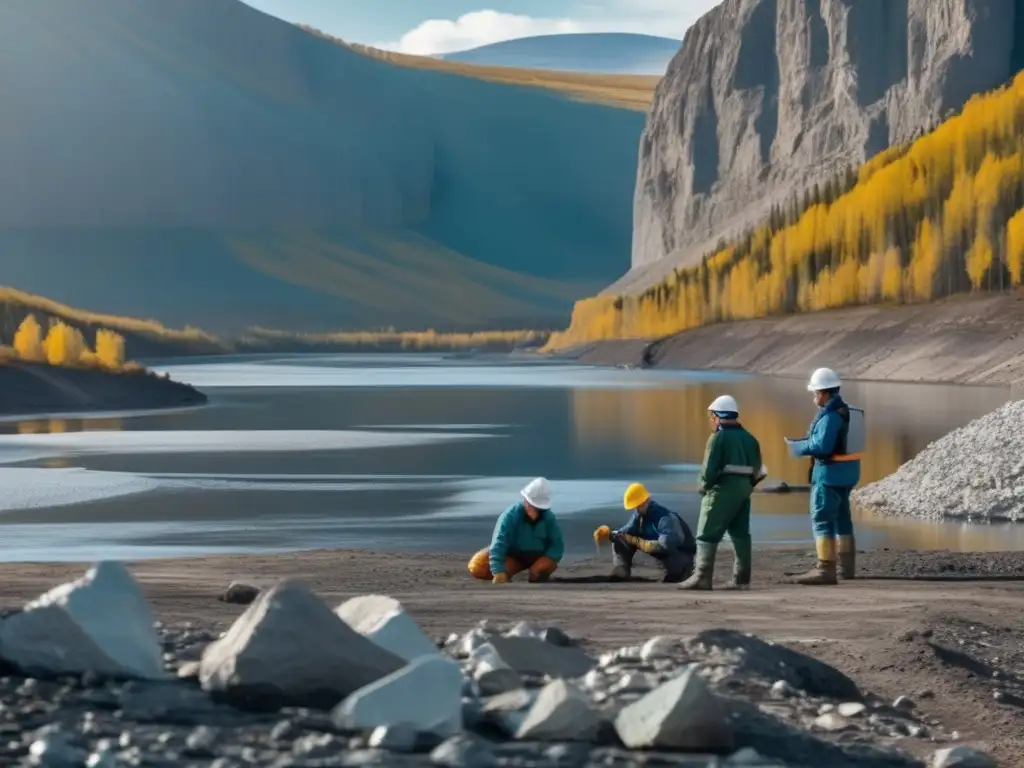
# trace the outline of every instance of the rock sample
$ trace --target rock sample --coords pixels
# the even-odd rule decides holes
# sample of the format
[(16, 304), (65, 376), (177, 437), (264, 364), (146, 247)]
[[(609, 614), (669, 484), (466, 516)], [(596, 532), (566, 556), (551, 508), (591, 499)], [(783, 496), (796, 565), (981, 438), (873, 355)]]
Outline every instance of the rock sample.
[(381, 647), (408, 661), (423, 655), (437, 655), (439, 651), (435, 643), (425, 634), (397, 600), (383, 595), (367, 595), (350, 599), (336, 609), (335, 613), (352, 628)]
[(894, 473), (878, 481), (855, 490), (852, 498), (858, 504), (884, 514), (929, 519), (967, 519), (1024, 522), (1024, 464), (1020, 459), (1024, 438), (1020, 428), (1024, 414), (1024, 399), (1006, 404), (989, 414), (973, 421), (933, 442)]
[(103, 676), (160, 680), (167, 676), (163, 668), (161, 648), (150, 609), (138, 585), (122, 563), (105, 560), (91, 568), (82, 578), (57, 587), (26, 605), (25, 609), (0, 623), (0, 658), (26, 673), (39, 676), (58, 675), (75, 675), (90, 672)]
[(380, 726), (402, 726), (411, 728), (419, 733), (428, 733), (447, 738), (462, 730), (462, 706), (461, 695), (463, 679), (458, 662), (435, 655), (419, 657), (403, 668), (360, 689), (349, 696), (333, 710), (331, 717), (337, 727), (346, 730), (374, 729)]
[(469, 657), (469, 662), (472, 667), (472, 676), (477, 685), (482, 696), (489, 696), (501, 694), (522, 687), (523, 683), (520, 675), (503, 660), (492, 644), (488, 643), (474, 650)]
[(544, 675), (548, 675), (555, 678), (573, 678), (583, 676), (598, 663), (583, 651), (576, 648), (558, 646), (533, 637), (492, 637), (489, 642), (502, 661), (517, 672)]
[(732, 236), (766, 218), (772, 205), (787, 202), (793, 195), (935, 125), (977, 93), (999, 87), (1018, 70), (1016, 30), (1022, 9), (1016, 0), (726, 0), (691, 27), (658, 89), (641, 142), (634, 201), (633, 272), (611, 289), (621, 292), (647, 287), (679, 265), (697, 263), (719, 238)]
[(259, 709), (272, 709), (287, 704), (296, 706), (331, 707), (353, 692), (401, 668), (403, 660), (354, 631), (305, 585), (292, 581), (285, 581), (260, 595), (235, 622), (223, 637), (206, 647), (200, 663), (199, 678), (204, 689), (241, 707)]
[(726, 713), (716, 697), (697, 673), (697, 665), (690, 665), (683, 674), (663, 684), (632, 704), (621, 710), (615, 721), (615, 728), (622, 742), (631, 749), (654, 748), (665, 748), (713, 752), (732, 750), (734, 743), (733, 730)]
[(219, 598), (220, 601), (233, 604), (248, 605), (252, 603), (259, 594), (260, 589), (252, 585), (240, 582), (231, 582), (226, 590)]
[(597, 730), (599, 719), (587, 696), (575, 687), (560, 679), (553, 681), (543, 688), (518, 728), (515, 737), (521, 740), (548, 741), (566, 741), (589, 740)]

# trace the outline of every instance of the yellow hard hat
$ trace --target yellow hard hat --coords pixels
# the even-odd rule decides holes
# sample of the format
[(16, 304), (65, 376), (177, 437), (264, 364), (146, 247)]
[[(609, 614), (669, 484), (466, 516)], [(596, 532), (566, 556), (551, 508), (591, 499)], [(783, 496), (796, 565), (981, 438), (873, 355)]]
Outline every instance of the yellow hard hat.
[(649, 499), (649, 494), (646, 488), (641, 483), (632, 483), (626, 490), (624, 496), (624, 506), (626, 510), (634, 510)]

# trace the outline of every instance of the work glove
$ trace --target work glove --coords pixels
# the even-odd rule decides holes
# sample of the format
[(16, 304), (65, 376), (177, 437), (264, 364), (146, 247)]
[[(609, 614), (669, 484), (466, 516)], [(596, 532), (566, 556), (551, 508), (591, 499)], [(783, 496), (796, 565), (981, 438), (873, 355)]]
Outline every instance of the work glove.
[(620, 537), (623, 542), (645, 553), (650, 554), (657, 550), (657, 542), (646, 540), (637, 536), (629, 535), (621, 535)]
[(609, 526), (603, 525), (594, 530), (593, 537), (594, 541), (598, 544), (611, 542), (613, 534)]
[(492, 581), (493, 584), (503, 584), (508, 583), (509, 579), (507, 573), (500, 573), (493, 576)]

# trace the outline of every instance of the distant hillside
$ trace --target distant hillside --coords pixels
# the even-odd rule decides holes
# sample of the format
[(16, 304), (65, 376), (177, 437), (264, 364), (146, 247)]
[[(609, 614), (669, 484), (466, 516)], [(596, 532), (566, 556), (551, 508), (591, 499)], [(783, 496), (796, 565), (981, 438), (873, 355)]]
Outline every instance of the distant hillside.
[(441, 56), (444, 60), (479, 65), (607, 74), (663, 75), (669, 63), (681, 46), (681, 40), (640, 34), (618, 33), (595, 33), (591, 34), (564, 34), (527, 37), (492, 44)]
[(3, 282), (74, 305), (228, 332), (254, 325), (310, 331), (376, 327), (466, 329), (549, 326), (568, 316), (571, 301), (599, 287), (627, 268), (638, 142), (654, 79), (568, 77), (568, 88), (506, 79), (446, 62), (395, 62), (353, 51), (256, 11), (236, 0), (6, 0), (0, 6), (0, 220), (0, 262)]

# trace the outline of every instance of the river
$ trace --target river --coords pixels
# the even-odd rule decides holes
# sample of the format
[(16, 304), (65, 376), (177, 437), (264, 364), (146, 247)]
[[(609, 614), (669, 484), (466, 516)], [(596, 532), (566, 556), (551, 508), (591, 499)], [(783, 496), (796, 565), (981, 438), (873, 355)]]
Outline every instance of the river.
[[(0, 424), (0, 558), (7, 561), (122, 559), (334, 547), (466, 551), (487, 545), (495, 517), (532, 476), (551, 478), (570, 556), (594, 554), (591, 532), (598, 525), (623, 523), (622, 492), (630, 481), (646, 482), (654, 495), (695, 526), (699, 502), (694, 483), (708, 432), (707, 403), (724, 392), (739, 399), (745, 425), (760, 439), (771, 479), (804, 484), (807, 465), (787, 457), (782, 437), (803, 435), (815, 410), (801, 381), (702, 372), (642, 371), (578, 367), (548, 360), (428, 355), (245, 356), (155, 363), (155, 368), (208, 393), (210, 405), (188, 411), (11, 420)], [(869, 434), (863, 476), (868, 482), (891, 472), (933, 440), (1010, 399), (1008, 390), (857, 382), (843, 388), (848, 401), (866, 408)], [(858, 542), (865, 547), (982, 550), (1024, 549), (1024, 527), (915, 522), (859, 515)], [(753, 527), (756, 542), (810, 542), (806, 494), (755, 495)]]

